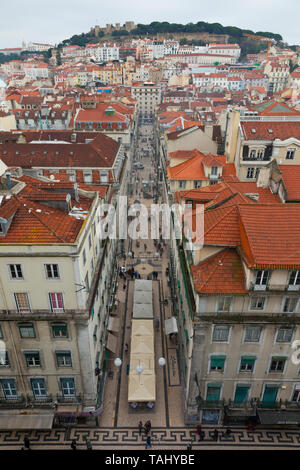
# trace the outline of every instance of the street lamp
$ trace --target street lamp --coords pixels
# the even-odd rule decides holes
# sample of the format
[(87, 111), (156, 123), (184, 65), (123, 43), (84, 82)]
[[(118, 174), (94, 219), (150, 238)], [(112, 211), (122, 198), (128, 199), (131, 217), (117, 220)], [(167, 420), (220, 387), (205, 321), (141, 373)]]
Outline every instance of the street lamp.
[(158, 359), (158, 363), (161, 367), (165, 366), (166, 362), (166, 361), (164, 357), (162, 357)]

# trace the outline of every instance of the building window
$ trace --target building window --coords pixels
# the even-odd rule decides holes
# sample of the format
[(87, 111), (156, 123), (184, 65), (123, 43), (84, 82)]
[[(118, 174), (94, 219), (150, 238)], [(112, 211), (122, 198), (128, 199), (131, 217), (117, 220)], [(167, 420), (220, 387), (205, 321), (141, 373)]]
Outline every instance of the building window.
[(1, 379), (0, 381), (2, 388), (3, 393), (6, 399), (14, 399), (18, 397), (16, 383), (15, 379)]
[(295, 385), (295, 387), (293, 393), (292, 400), (290, 401), (299, 402), (300, 400), (300, 385)]
[(210, 369), (211, 371), (216, 370), (214, 371), (219, 371), (223, 372), (226, 358), (226, 356), (211, 356), (210, 361)]
[(15, 293), (14, 296), (16, 304), (16, 306), (19, 312), (30, 312), (30, 305), (28, 295), (27, 293)]
[(86, 253), (84, 248), (83, 253), (83, 265), (85, 265), (86, 261)]
[(293, 148), (289, 148), (291, 149), (287, 149), (286, 158), (287, 159), (292, 160), (294, 159), (295, 151), (297, 149)]
[(251, 150), (250, 153), (250, 159), (255, 159), (256, 157), (256, 150)]
[(0, 339), (3, 339), (3, 334), (2, 327), (0, 324)]
[(221, 384), (217, 384), (217, 383), (215, 384), (207, 384), (207, 388), (206, 401), (219, 401), (220, 397), (221, 389)]
[(290, 343), (293, 335), (293, 328), (287, 327), (281, 327), (277, 329), (276, 342), (279, 342)]
[(201, 188), (202, 184), (202, 181), (200, 180), (196, 181), (194, 181), (194, 187), (195, 189), (200, 188)]
[(56, 356), (57, 367), (72, 367), (71, 351), (57, 351), (55, 352)]
[(83, 175), (84, 183), (92, 183), (92, 172), (90, 171), (83, 171)]
[(61, 293), (49, 293), (49, 298), (52, 312), (63, 312), (64, 310), (63, 298), (63, 294)]
[(186, 185), (186, 181), (179, 181), (179, 188), (181, 189), (185, 189)]
[(262, 330), (262, 327), (260, 326), (255, 326), (249, 325), (251, 326), (246, 326), (245, 331), (244, 343), (245, 342), (259, 342)]
[(88, 237), (89, 250), (90, 249), (92, 245), (91, 236), (90, 234)]
[(265, 301), (265, 297), (252, 297), (250, 300), (250, 310), (262, 310), (264, 309)]
[(230, 327), (226, 325), (216, 325), (214, 326), (213, 335), (213, 341), (227, 342), (229, 337), (229, 335)]
[(283, 310), (282, 308), (283, 313), (295, 313), (297, 308), (298, 302), (298, 298), (294, 297), (287, 297), (284, 299), (283, 306)]
[(262, 160), (264, 155), (264, 150), (258, 150), (257, 153), (257, 160)]
[(7, 350), (3, 349), (4, 350), (0, 350), (0, 367), (10, 366), (9, 359)]
[(256, 359), (256, 357), (250, 356), (242, 356), (241, 359), (240, 368), (240, 372), (253, 372)]
[(300, 277), (298, 269), (297, 271), (292, 271), (290, 274), (289, 283), (289, 287), (292, 286), (300, 286)]
[(53, 338), (68, 338), (68, 333), (67, 324), (61, 323), (56, 323), (58, 324), (53, 324), (51, 325), (52, 333)]
[(234, 401), (234, 403), (246, 403), (248, 398), (249, 393), (250, 385), (247, 385), (241, 384), (236, 386)]
[(286, 358), (284, 357), (272, 357), (270, 367), (269, 372), (283, 372), (286, 361)]
[(47, 393), (45, 383), (45, 379), (41, 378), (36, 378), (34, 379), (30, 379), (32, 389), (34, 397), (37, 398), (43, 398), (47, 397)]
[(257, 286), (264, 288), (267, 284), (267, 283), (269, 276), (269, 271), (267, 270), (258, 270), (256, 274), (255, 284), (255, 288), (259, 287)]
[(211, 166), (211, 175), (216, 176), (218, 175), (218, 167), (213, 166), (212, 168)]
[(10, 278), (13, 279), (23, 279), (23, 275), (22, 271), (21, 264), (9, 264)]
[(247, 173), (246, 178), (249, 179), (253, 179), (254, 177), (254, 170), (256, 169), (252, 168), (248, 168), (247, 171)]
[(44, 267), (45, 265), (46, 278), (49, 279), (60, 279), (60, 276), (58, 264), (45, 264)]
[(228, 296), (222, 296), (224, 297), (219, 297), (217, 303), (217, 308), (219, 312), (229, 312), (230, 310), (231, 305), (232, 301), (232, 297)]
[(34, 338), (36, 337), (33, 323), (23, 323), (18, 325), (20, 333), (20, 337), (23, 338)]
[(40, 354), (38, 351), (26, 351), (28, 352), (24, 352), (24, 354), (26, 362), (27, 367), (41, 367)]
[(75, 383), (74, 378), (62, 378), (60, 379), (61, 389), (62, 395), (66, 398), (75, 396)]

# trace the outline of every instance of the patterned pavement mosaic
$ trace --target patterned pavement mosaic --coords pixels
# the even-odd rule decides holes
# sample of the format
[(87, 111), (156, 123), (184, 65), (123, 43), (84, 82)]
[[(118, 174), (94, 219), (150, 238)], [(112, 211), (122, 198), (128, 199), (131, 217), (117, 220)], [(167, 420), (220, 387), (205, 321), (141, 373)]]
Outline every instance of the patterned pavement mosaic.
[[(233, 428), (231, 438), (226, 438), (223, 434), (224, 428), (216, 427), (219, 431), (219, 438), (217, 442), (212, 439), (214, 427), (203, 427), (205, 434), (204, 440), (199, 442), (196, 438), (195, 429), (181, 428), (152, 428), (151, 435), (153, 450), (186, 450), (188, 444), (192, 441), (192, 450), (219, 449), (273, 449), (300, 449), (300, 430), (295, 429), (287, 430), (274, 429), (270, 430), (264, 429), (249, 431), (243, 428)], [(91, 427), (87, 428), (81, 427), (75, 427), (68, 431), (64, 429), (54, 429), (47, 431), (34, 431), (25, 433), (21, 431), (0, 431), (0, 450), (19, 450), (23, 445), (24, 435), (28, 436), (33, 450), (53, 449), (70, 449), (71, 440), (76, 439), (78, 449), (86, 450), (85, 438), (89, 439), (94, 450), (140, 450), (144, 448), (146, 439), (145, 435), (140, 435), (137, 428), (113, 428)]]

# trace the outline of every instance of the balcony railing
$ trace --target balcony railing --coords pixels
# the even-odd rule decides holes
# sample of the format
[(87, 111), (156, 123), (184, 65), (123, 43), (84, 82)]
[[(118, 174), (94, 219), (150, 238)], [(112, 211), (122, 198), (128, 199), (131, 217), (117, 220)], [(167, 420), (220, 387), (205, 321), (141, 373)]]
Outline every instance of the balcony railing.
[(57, 394), (56, 398), (58, 403), (81, 403), (82, 401), (82, 397), (80, 394), (76, 394), (73, 396), (68, 396), (61, 394)]
[(25, 399), (24, 395), (19, 395), (19, 396), (12, 398), (4, 397), (0, 397), (0, 408), (10, 409), (14, 409), (23, 408), (25, 404)]
[(272, 158), (272, 156), (265, 156), (262, 158), (253, 157), (247, 156), (248, 157), (244, 156), (243, 155), (242, 161), (254, 161), (258, 163), (260, 162), (264, 163), (266, 161), (270, 161)]
[(48, 404), (53, 402), (53, 398), (52, 394), (48, 394), (44, 396), (27, 395), (27, 397), (28, 401), (33, 403), (36, 404)]

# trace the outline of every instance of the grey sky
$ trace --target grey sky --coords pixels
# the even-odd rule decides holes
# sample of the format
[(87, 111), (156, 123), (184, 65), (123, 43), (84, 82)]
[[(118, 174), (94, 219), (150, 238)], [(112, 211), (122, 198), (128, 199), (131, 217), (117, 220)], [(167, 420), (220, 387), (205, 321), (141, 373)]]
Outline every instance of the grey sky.
[(126, 21), (132, 20), (136, 23), (148, 24), (152, 21), (167, 21), (185, 24), (189, 22), (197, 23), (199, 21), (218, 22), (226, 26), (235, 26), (256, 31), (269, 31), (281, 34), (284, 40), (290, 44), (300, 44), (299, 26), (300, 6), (299, 0), (172, 0), (151, 0), (147, 3), (140, 0), (78, 0), (50, 0), (43, 2), (39, 0), (16, 0), (10, 1), (0, 0), (0, 48), (11, 47), (20, 47), (22, 40), (55, 44), (75, 34), (89, 31), (90, 27), (96, 24), (103, 26), (107, 23), (115, 24), (117, 22), (122, 24)]

